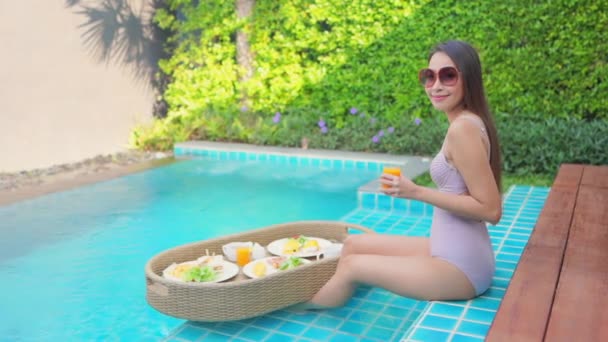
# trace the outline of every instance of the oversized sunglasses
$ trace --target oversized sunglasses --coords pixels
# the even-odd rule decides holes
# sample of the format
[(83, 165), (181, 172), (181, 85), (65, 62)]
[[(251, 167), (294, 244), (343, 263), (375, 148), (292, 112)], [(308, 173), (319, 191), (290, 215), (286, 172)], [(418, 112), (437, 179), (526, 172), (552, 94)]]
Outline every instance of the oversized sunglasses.
[(453, 86), (457, 83), (459, 76), (459, 71), (454, 67), (449, 66), (441, 68), (438, 72), (428, 68), (421, 69), (418, 76), (421, 84), (426, 88), (432, 88), (438, 78), (443, 85), (448, 86)]

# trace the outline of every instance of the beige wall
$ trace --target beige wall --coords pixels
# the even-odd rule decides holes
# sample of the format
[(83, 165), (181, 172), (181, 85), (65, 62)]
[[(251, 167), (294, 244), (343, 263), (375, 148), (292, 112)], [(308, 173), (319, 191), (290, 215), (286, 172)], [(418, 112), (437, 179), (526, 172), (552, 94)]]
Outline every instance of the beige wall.
[[(0, 173), (27, 170), (82, 160), (100, 154), (114, 153), (127, 148), (130, 131), (135, 124), (149, 121), (152, 115), (154, 92), (146, 76), (152, 71), (149, 67), (156, 57), (149, 41), (135, 38), (122, 47), (129, 47), (130, 56), (141, 63), (126, 61), (128, 56), (118, 54), (130, 8), (146, 22), (146, 15), (140, 14), (140, 9), (150, 9), (151, 0), (125, 2), (121, 0), (80, 1), (76, 0), (27, 0), (9, 1), (1, 0), (0, 5)], [(95, 27), (109, 32), (118, 29), (117, 34), (105, 41), (115, 55), (105, 58), (98, 53), (103, 50), (103, 31), (95, 31)], [(108, 20), (103, 24), (98, 21), (90, 21), (95, 8), (102, 8), (106, 5), (105, 10), (95, 12)], [(118, 13), (122, 13), (122, 19), (112, 22)], [(131, 30), (137, 32), (137, 24)]]

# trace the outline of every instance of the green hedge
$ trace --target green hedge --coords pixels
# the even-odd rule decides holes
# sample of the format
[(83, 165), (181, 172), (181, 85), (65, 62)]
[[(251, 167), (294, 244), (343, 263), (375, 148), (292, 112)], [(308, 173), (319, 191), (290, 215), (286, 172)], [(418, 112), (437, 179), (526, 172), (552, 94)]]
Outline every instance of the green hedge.
[[(237, 22), (233, 0), (211, 1), (167, 0), (168, 7), (157, 12), (156, 21), (163, 28), (171, 31), (172, 57), (161, 62), (161, 68), (170, 82), (162, 97), (168, 104), (168, 117), (151, 127), (135, 130), (133, 138), (134, 145), (145, 148), (170, 148), (174, 141), (197, 138), (290, 146), (299, 145), (301, 137), (319, 135), (310, 142), (328, 148), (363, 150), (383, 149), (393, 153), (430, 153), (439, 139), (423, 125), (417, 126), (416, 134), (402, 147), (386, 138), (380, 149), (368, 136), (355, 138), (359, 132), (368, 132), (350, 113), (351, 109), (377, 119), (377, 125), (398, 127), (417, 118), (431, 123), (438, 114), (431, 107), (416, 79), (417, 70), (426, 65), (427, 53), (434, 44), (447, 39), (467, 40), (478, 48), (484, 68), (484, 78), (491, 107), (503, 129), (505, 154), (518, 155), (519, 151), (535, 151), (536, 146), (520, 147), (525, 141), (515, 129), (517, 122), (541, 122), (526, 128), (531, 136), (552, 136), (544, 123), (553, 118), (570, 118), (601, 122), (579, 130), (596, 134), (608, 119), (608, 106), (604, 94), (608, 93), (608, 41), (604, 36), (608, 28), (608, 0), (562, 0), (542, 3), (520, 0), (496, 2), (482, 0), (460, 1), (287, 0), (277, 1), (257, 1), (251, 21)], [(248, 32), (255, 57), (255, 74), (248, 83), (238, 83), (234, 38), (237, 29)], [(507, 169), (534, 172), (552, 172), (544, 160), (560, 154), (562, 139), (548, 139), (539, 158), (504, 159)], [(246, 90), (252, 102), (248, 108), (240, 108), (238, 100), (241, 90)], [(321, 134), (316, 124), (321, 118), (330, 124), (331, 134)], [(566, 158), (581, 158), (577, 149), (566, 154)], [(280, 124), (271, 120), (278, 111), (282, 114)], [(603, 160), (591, 155), (583, 159), (590, 161)], [(430, 129), (441, 132), (442, 124)], [(579, 120), (576, 127), (586, 125)]]

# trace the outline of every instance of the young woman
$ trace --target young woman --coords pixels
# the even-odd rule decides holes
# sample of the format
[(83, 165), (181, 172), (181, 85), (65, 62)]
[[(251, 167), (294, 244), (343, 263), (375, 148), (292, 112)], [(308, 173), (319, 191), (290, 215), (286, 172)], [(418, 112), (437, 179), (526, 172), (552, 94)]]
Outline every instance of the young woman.
[(427, 68), (420, 71), (419, 78), (433, 106), (446, 114), (449, 125), (442, 147), (431, 163), (430, 173), (438, 189), (421, 187), (404, 177), (382, 174), (380, 182), (389, 188), (381, 189), (386, 195), (423, 201), (434, 206), (430, 238), (374, 234), (353, 235), (346, 240), (335, 275), (324, 285), (308, 304), (308, 308), (336, 307), (344, 304), (352, 295), (358, 283), (377, 286), (403, 296), (425, 300), (463, 300), (478, 296), (489, 288), (495, 271), (495, 260), (485, 221), (496, 225), (502, 215), (500, 155), (496, 130), (488, 107), (482, 80), (481, 65), (477, 52), (467, 43), (460, 41), (449, 41), (437, 46), (430, 54)]

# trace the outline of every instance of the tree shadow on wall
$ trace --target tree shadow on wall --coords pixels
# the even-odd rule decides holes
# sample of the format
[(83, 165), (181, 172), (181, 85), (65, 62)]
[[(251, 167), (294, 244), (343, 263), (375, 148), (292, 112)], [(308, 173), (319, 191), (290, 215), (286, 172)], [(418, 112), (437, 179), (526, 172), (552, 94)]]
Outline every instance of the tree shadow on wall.
[[(146, 87), (153, 87), (157, 94), (162, 93), (165, 81), (159, 76), (158, 60), (167, 57), (163, 47), (166, 35), (152, 20), (155, 10), (165, 5), (163, 0), (139, 0), (135, 1), (123, 0), (101, 0), (96, 1), (74, 0), (65, 0), (65, 7), (74, 9), (74, 13), (85, 17), (85, 21), (79, 27), (84, 44), (87, 50), (98, 62), (116, 65), (129, 71), (136, 81)], [(154, 106), (154, 115), (163, 118), (166, 114), (166, 105), (162, 102), (157, 101)]]

